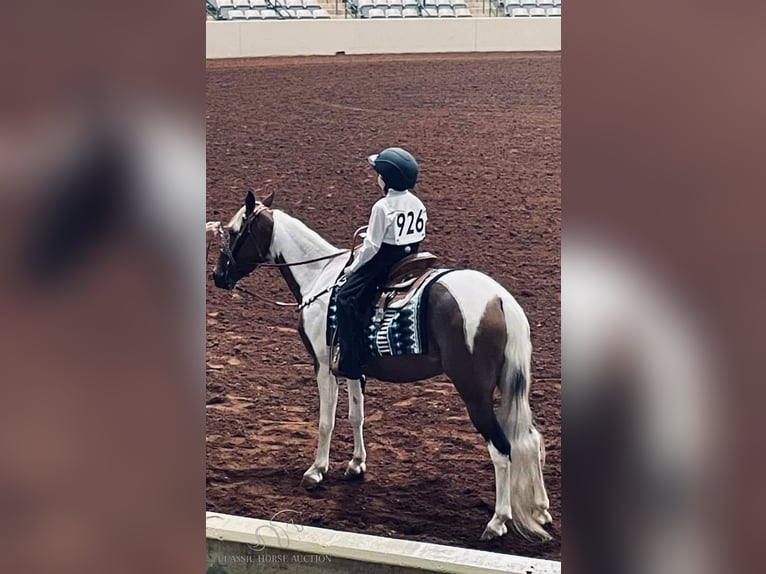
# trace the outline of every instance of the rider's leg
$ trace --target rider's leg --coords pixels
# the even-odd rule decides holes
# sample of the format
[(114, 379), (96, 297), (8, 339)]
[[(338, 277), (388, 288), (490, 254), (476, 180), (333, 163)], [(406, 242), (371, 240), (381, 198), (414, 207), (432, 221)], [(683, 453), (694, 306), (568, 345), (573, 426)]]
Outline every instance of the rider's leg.
[(360, 338), (361, 324), (359, 310), (360, 302), (365, 292), (367, 278), (364, 272), (364, 266), (352, 274), (338, 292), (337, 299), (338, 340), (341, 350), (339, 370), (343, 375), (356, 380), (361, 374), (361, 358), (359, 354), (358, 338)]

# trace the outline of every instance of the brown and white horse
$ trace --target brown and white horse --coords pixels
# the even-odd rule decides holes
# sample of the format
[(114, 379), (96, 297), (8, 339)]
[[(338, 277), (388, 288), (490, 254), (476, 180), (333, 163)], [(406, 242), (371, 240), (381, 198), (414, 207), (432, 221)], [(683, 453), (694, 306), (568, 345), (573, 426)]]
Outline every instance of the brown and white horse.
[[(482, 534), (482, 540), (506, 535), (508, 521), (524, 536), (547, 540), (549, 536), (542, 526), (550, 521), (549, 502), (543, 480), (544, 446), (542, 438), (534, 425), (529, 403), (531, 346), (529, 324), (523, 311), (510, 293), (488, 276), (473, 270), (456, 270), (436, 280), (427, 297), (428, 312), (429, 354), (423, 355), (370, 358), (366, 370), (367, 374), (382, 381), (413, 382), (444, 373), (450, 378), (465, 404), (471, 421), (486, 441), (495, 472), (496, 484), (496, 511)], [(320, 485), (328, 470), (330, 441), (334, 426), (339, 383), (329, 368), (330, 352), (325, 339), (329, 294), (328, 289), (340, 275), (347, 257), (332, 257), (338, 250), (303, 223), (279, 210), (272, 210), (273, 192), (259, 203), (249, 190), (244, 205), (228, 223), (224, 245), (212, 276), (217, 287), (232, 290), (239, 280), (264, 263), (299, 264), (279, 267), (298, 303), (322, 294), (300, 311), (299, 330), (304, 344), (314, 358), (320, 398), (319, 440), (314, 462), (304, 474), (303, 483), (308, 489)], [(354, 437), (354, 454), (345, 471), (348, 477), (362, 477), (366, 469), (366, 452), (363, 439), (364, 397), (360, 380), (348, 380), (349, 417)], [(493, 408), (493, 394), (497, 387), (502, 395), (497, 415)]]

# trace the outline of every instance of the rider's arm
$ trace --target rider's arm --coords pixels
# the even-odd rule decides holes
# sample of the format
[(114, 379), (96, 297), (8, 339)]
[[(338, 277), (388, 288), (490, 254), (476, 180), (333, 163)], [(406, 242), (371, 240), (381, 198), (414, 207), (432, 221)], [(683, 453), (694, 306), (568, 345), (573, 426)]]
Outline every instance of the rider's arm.
[(353, 272), (373, 258), (382, 245), (388, 222), (385, 205), (383, 201), (378, 201), (373, 207), (363, 245), (349, 269), (349, 273)]

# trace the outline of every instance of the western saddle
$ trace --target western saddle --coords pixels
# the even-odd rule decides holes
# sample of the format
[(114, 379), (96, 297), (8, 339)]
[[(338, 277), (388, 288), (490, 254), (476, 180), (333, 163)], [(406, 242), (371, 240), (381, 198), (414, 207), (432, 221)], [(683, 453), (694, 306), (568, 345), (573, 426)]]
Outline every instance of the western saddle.
[(384, 311), (388, 308), (396, 308), (404, 306), (421, 285), (425, 282), (438, 259), (434, 254), (427, 252), (420, 252), (404, 258), (393, 267), (386, 282), (382, 287), (376, 303), (376, 309)]

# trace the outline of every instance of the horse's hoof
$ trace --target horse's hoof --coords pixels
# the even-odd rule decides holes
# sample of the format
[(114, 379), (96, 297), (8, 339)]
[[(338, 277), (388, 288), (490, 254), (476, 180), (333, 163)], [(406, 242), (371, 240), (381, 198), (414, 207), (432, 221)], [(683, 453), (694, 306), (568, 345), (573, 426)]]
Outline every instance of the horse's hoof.
[(363, 462), (358, 462), (358, 463), (353, 460), (351, 460), (348, 464), (347, 468), (344, 475), (346, 479), (351, 480), (363, 480), (366, 470), (366, 464)]
[(321, 472), (315, 470), (304, 474), (301, 484), (303, 488), (310, 491), (318, 488), (323, 480), (323, 476)]
[(508, 533), (507, 525), (494, 519), (489, 522), (481, 536), (481, 541), (486, 541), (501, 537)]

